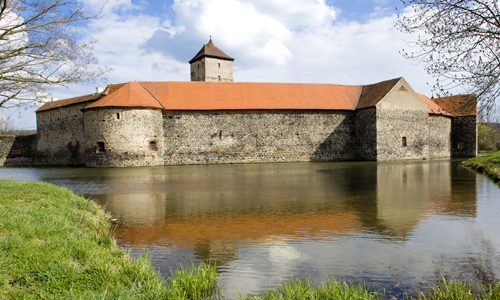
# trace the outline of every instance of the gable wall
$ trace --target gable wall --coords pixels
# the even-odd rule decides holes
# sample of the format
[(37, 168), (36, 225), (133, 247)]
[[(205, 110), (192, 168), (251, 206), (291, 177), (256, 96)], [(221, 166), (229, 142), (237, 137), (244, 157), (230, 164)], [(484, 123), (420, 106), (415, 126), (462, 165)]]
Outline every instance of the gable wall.
[(401, 79), (394, 87), (376, 106), (377, 126), (377, 160), (382, 161), (392, 160), (419, 159), (427, 158), (429, 155), (429, 146), (428, 142), (429, 132), (429, 122), (428, 107), (413, 90), (405, 80)]

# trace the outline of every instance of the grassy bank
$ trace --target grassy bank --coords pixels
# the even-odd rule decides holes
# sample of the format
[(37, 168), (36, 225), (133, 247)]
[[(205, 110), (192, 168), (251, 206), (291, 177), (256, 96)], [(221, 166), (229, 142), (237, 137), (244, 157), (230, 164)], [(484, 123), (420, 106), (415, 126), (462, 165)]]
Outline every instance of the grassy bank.
[(485, 174), (495, 182), (498, 183), (500, 182), (500, 151), (491, 152), (484, 156), (479, 156), (468, 160), (462, 163), (462, 166), (477, 171), (477, 172)]
[(168, 285), (151, 266), (146, 256), (135, 261), (122, 251), (118, 251), (114, 240), (109, 231), (108, 215), (94, 203), (76, 195), (65, 189), (42, 183), (21, 183), (0, 181), (0, 299), (201, 299), (213, 294), (216, 287), (216, 268), (211, 266), (202, 266), (193, 271), (181, 270), (176, 272)]
[[(385, 295), (375, 290), (370, 289), (361, 284), (348, 283), (329, 279), (325, 282), (319, 285), (309, 280), (292, 279), (289, 283), (284, 283), (282, 287), (274, 289), (258, 296), (239, 296), (243, 300), (374, 300), (385, 299)], [(495, 286), (481, 286), (476, 288), (472, 287), (467, 283), (463, 283), (443, 280), (439, 286), (435, 286), (432, 291), (426, 294), (415, 291), (407, 291), (415, 296), (407, 296), (403, 299), (410, 300), (486, 300), (500, 300), (500, 282)]]

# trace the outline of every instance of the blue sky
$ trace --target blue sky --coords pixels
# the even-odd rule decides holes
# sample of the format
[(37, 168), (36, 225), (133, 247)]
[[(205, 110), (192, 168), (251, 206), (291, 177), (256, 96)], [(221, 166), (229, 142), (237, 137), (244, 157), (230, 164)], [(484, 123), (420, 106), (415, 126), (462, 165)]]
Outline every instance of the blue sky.
[[(109, 0), (104, 8), (102, 18), (90, 21), (79, 29), (83, 39), (97, 39), (94, 52), (101, 66), (107, 66), (113, 69), (108, 75), (108, 84), (132, 81), (189, 81), (189, 61), (212, 36), (215, 45), (234, 58), (234, 79), (239, 82), (301, 82), (305, 83), (368, 84), (403, 76), (417, 92), (431, 95), (431, 87), (434, 79), (425, 73), (424, 66), (414, 61), (403, 59), (399, 53), (414, 37), (398, 32), (394, 26), (396, 22), (396, 8), (403, 9), (400, 0), (182, 0), (160, 1), (138, 0)], [(0, 112), (4, 114), (10, 114), (16, 129), (36, 129), (35, 108), (26, 108), (15, 112)], [(106, 82), (95, 84), (86, 84), (54, 89), (53, 97), (60, 99), (93, 93), (96, 86), (104, 87)], [(103, 4), (104, 0), (82, 0), (85, 11), (97, 12)]]

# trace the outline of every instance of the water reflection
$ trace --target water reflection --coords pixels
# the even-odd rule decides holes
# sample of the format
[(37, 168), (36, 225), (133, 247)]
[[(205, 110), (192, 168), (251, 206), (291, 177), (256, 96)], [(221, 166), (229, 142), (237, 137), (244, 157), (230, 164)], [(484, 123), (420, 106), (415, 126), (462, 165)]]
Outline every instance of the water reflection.
[(278, 285), (291, 275), (324, 280), (327, 274), (357, 281), (362, 280), (369, 285), (385, 289), (388, 296), (400, 296), (402, 292), (425, 288), (440, 280), (442, 275), (479, 282), (498, 281), (500, 269), (500, 238), (499, 233), (500, 189), (485, 178), (461, 168), (458, 161), (432, 161), (424, 162), (374, 163), (314, 163), (190, 166), (112, 169), (62, 169), (0, 168), (0, 179), (7, 174), (19, 180), (43, 180), (67, 187), (101, 202), (119, 222), (116, 233), (119, 244), (137, 254), (147, 247), (154, 265), (165, 274), (180, 264), (204, 261), (217, 261), (224, 286), (222, 291), (228, 299), (235, 298), (236, 288), (243, 293), (258, 293), (273, 285)]

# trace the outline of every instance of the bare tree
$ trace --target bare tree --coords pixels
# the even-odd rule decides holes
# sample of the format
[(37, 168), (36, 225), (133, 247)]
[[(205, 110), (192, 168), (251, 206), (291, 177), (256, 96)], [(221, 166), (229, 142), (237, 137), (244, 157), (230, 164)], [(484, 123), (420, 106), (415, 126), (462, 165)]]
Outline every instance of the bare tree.
[(9, 131), (12, 130), (12, 126), (11, 122), (10, 117), (6, 117), (5, 115), (0, 115), (0, 135), (4, 135), (5, 134)]
[(500, 18), (499, 1), (495, 0), (401, 0), (408, 9), (399, 14), (396, 27), (403, 32), (418, 35), (415, 41), (410, 43), (412, 51), (403, 49), (402, 53), (404, 57), (418, 60), (426, 64), (426, 71), (437, 78), (434, 88), (445, 97), (450, 89), (455, 89), (459, 86), (464, 87), (467, 93), (476, 94), (480, 107), (487, 110), (492, 108), (500, 92), (499, 78), (500, 74)]
[(48, 90), (49, 86), (65, 85), (73, 83), (92, 82), (101, 78), (108, 69), (96, 67), (97, 59), (92, 55), (94, 41), (81, 42), (78, 38), (78, 25), (85, 21), (99, 16), (85, 16), (78, 2), (74, 2), (62, 0), (0, 0), (0, 108), (9, 108), (41, 101), (48, 97)]

